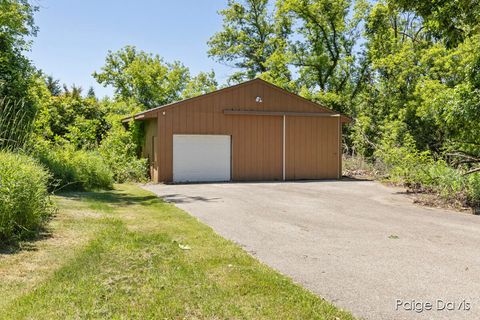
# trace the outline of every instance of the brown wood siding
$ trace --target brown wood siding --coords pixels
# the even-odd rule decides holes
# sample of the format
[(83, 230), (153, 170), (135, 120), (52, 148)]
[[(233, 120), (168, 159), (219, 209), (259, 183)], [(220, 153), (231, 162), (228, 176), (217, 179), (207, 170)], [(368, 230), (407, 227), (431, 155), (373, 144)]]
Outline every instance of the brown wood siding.
[[(207, 134), (230, 135), (232, 143), (232, 180), (238, 181), (255, 180), (283, 180), (282, 148), (283, 116), (273, 115), (224, 115), (225, 109), (294, 112), (324, 112), (328, 110), (260, 81), (255, 81), (231, 88), (156, 110), (158, 123), (157, 130), (158, 152), (158, 173), (157, 182), (171, 182), (173, 178), (173, 134)], [(287, 179), (311, 179), (334, 178), (338, 176), (339, 117), (333, 118), (287, 116), (287, 156), (286, 167)], [(262, 96), (263, 102), (258, 104), (255, 100), (257, 96)]]
[(301, 117), (287, 117), (286, 122), (286, 180), (316, 179), (331, 179), (338, 178), (339, 166), (339, 130), (339, 118)]
[[(142, 150), (142, 156), (147, 159), (148, 159), (150, 176), (153, 181), (158, 181), (158, 152), (157, 125), (157, 119), (149, 119), (144, 122), (145, 138), (144, 144)], [(155, 149), (155, 143), (157, 146)]]

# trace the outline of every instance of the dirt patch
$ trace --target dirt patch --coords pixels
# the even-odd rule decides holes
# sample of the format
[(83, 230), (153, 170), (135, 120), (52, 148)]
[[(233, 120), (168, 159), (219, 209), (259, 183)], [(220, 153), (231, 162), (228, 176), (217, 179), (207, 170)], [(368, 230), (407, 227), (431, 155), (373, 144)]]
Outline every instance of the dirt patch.
[(356, 174), (349, 175), (344, 177), (343, 180), (366, 181), (380, 181), (383, 185), (400, 190), (398, 193), (402, 193), (412, 200), (413, 203), (422, 206), (433, 208), (448, 209), (463, 213), (470, 214), (480, 215), (480, 208), (473, 208), (465, 205), (465, 199), (446, 199), (439, 194), (432, 191), (416, 188), (411, 188), (402, 184), (394, 183), (387, 180), (383, 180), (381, 177), (373, 175), (368, 171), (363, 172), (353, 172)]
[(410, 196), (412, 199), (413, 203), (429, 207), (449, 209), (464, 213), (470, 213), (474, 214), (474, 208), (466, 207), (463, 203), (463, 201), (457, 200), (447, 200), (443, 198), (439, 195), (434, 193), (420, 192), (410, 192)]

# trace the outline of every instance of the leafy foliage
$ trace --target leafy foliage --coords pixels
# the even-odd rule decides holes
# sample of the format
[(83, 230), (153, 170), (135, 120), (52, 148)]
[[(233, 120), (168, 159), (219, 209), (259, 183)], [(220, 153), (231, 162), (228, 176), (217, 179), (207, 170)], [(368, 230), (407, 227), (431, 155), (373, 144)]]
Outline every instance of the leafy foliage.
[[(268, 7), (268, 0), (247, 0), (243, 1), (229, 0), (227, 8), (219, 12), (223, 17), (223, 30), (217, 33), (209, 40), (208, 44), (210, 48), (208, 54), (220, 62), (229, 64), (241, 70), (230, 76), (230, 81), (236, 82), (240, 82), (246, 79), (252, 79), (259, 75), (268, 71), (269, 60), (277, 51), (282, 49), (281, 44), (281, 40), (285, 35), (286, 30), (279, 25), (274, 21), (273, 16)], [(287, 74), (289, 70), (284, 70)]]
[(46, 99), (39, 109), (35, 123), (35, 130), (38, 136), (49, 141), (62, 141), (67, 140), (78, 148), (91, 149), (98, 145), (109, 127), (105, 119), (106, 113), (99, 105), (95, 98), (84, 98), (77, 93), (79, 89), (75, 89), (68, 93), (64, 93), (57, 96), (51, 96)]
[[(356, 111), (358, 120), (353, 129), (353, 146), (359, 152), (367, 156), (372, 156), (380, 141), (389, 134), (387, 128), (392, 121), (401, 122), (412, 138), (415, 150), (428, 151), (433, 158), (443, 158), (450, 162), (449, 154), (463, 154), (478, 155), (480, 150), (479, 145), (480, 126), (476, 120), (480, 114), (479, 94), (475, 83), (477, 68), (479, 40), (478, 34), (467, 37), (451, 48), (446, 45), (447, 39), (438, 39), (439, 35), (432, 36), (432, 27), (422, 19), (422, 13), (409, 12), (390, 2), (378, 2), (370, 9), (365, 22), (365, 33), (368, 58), (370, 63), (367, 72), (369, 80), (364, 86), (357, 101)], [(468, 167), (464, 161), (464, 167)]]
[(135, 142), (134, 136), (132, 132), (125, 129), (121, 124), (115, 124), (112, 128), (102, 142), (99, 148), (99, 153), (112, 172), (115, 181), (120, 183), (128, 181), (143, 181), (146, 179), (147, 165), (147, 159), (139, 159), (137, 155), (137, 150), (138, 146)]
[(34, 70), (29, 61), (22, 53), (30, 48), (30, 43), (27, 38), (36, 35), (37, 29), (33, 20), (33, 15), (37, 8), (33, 6), (26, 0), (4, 0), (0, 2), (0, 96), (8, 96), (18, 100), (26, 97), (25, 93), (27, 92)]
[(113, 185), (113, 175), (110, 169), (98, 153), (94, 151), (76, 150), (73, 146), (69, 145), (56, 146), (46, 143), (42, 144), (38, 143), (34, 155), (51, 173), (53, 177), (50, 185), (53, 191), (64, 190), (77, 190), (84, 191), (102, 189), (111, 189)]
[(116, 52), (109, 52), (106, 58), (105, 66), (101, 68), (101, 72), (94, 72), (93, 75), (99, 83), (105, 86), (111, 85), (115, 90), (117, 100), (128, 101), (134, 101), (140, 105), (142, 110), (159, 106), (197, 95), (209, 92), (215, 90), (218, 85), (215, 79), (215, 75), (213, 71), (209, 73), (201, 73), (194, 77), (191, 77), (189, 70), (179, 62), (167, 63), (159, 55), (153, 55), (137, 49), (132, 46), (127, 46)]
[(323, 92), (342, 93), (348, 85), (355, 67), (355, 60), (353, 49), (359, 36), (357, 29), (361, 16), (359, 10), (364, 7), (360, 1), (358, 9), (352, 19), (348, 18), (351, 1), (312, 0), (308, 1), (300, 0), (284, 0), (279, 2), (280, 13), (288, 16), (291, 20), (290, 25), (297, 26), (295, 32), (296, 40), (292, 40), (290, 48), (293, 58), (292, 63), (299, 68), (300, 75), (299, 82), (310, 90), (317, 87)]
[(58, 79), (54, 79), (53, 76), (50, 75), (45, 78), (45, 83), (47, 88), (52, 96), (58, 96), (62, 93), (62, 89), (60, 85), (60, 81)]
[(218, 88), (218, 84), (215, 78), (215, 73), (212, 71), (208, 73), (206, 72), (201, 72), (196, 76), (190, 79), (182, 93), (182, 98), (184, 99), (193, 97), (205, 94), (214, 91)]
[(188, 69), (178, 62), (170, 63), (166, 63), (158, 55), (154, 55), (139, 51), (134, 46), (127, 46), (116, 52), (109, 52), (107, 56), (105, 65), (100, 72), (95, 72), (93, 75), (100, 84), (113, 86), (118, 97), (124, 99), (128, 99), (132, 98), (144, 105), (147, 109), (172, 102), (180, 99), (182, 92), (189, 77), (189, 73)]
[(424, 26), (432, 31), (437, 38), (443, 40), (447, 47), (455, 46), (461, 43), (468, 37), (480, 31), (480, 7), (477, 1), (473, 0), (445, 1), (418, 1), (401, 0), (394, 2), (402, 9), (415, 12), (425, 20)]

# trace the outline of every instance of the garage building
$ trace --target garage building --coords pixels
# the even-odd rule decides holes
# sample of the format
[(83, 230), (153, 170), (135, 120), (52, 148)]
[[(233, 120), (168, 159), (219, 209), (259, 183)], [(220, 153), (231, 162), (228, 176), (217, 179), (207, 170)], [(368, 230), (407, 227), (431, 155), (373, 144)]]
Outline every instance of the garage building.
[(143, 154), (149, 161), (151, 178), (155, 182), (247, 181), (301, 180), (306, 179), (337, 179), (341, 177), (341, 148), (342, 124), (351, 120), (347, 117), (262, 80), (256, 79), (193, 98), (151, 109), (124, 120), (144, 121), (145, 135)]

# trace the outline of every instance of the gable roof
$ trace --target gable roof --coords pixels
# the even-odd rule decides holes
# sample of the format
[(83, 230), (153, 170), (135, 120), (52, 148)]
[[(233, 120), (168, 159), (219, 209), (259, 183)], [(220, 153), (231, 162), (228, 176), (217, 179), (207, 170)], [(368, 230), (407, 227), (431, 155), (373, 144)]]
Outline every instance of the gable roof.
[[(194, 101), (201, 98), (208, 96), (215, 95), (221, 93), (257, 82), (260, 82), (274, 89), (280, 91), (296, 98), (301, 99), (316, 107), (321, 109), (325, 112), (339, 114), (339, 113), (320, 104), (312, 101), (303, 97), (299, 95), (286, 90), (271, 83), (259, 78), (256, 78), (251, 80), (247, 81), (231, 86), (223, 88), (201, 95), (181, 100), (175, 102), (152, 108), (128, 117), (122, 119), (122, 122), (128, 122), (132, 120), (140, 120), (146, 117), (150, 114), (162, 109), (165, 109), (177, 106), (186, 102)], [(352, 121), (350, 117), (340, 114), (341, 119), (342, 123), (348, 123)]]

